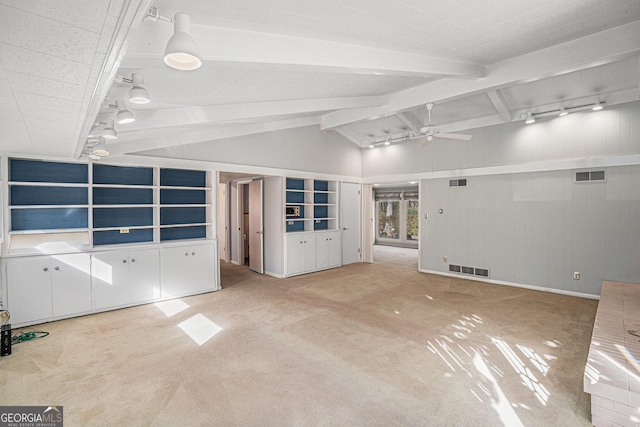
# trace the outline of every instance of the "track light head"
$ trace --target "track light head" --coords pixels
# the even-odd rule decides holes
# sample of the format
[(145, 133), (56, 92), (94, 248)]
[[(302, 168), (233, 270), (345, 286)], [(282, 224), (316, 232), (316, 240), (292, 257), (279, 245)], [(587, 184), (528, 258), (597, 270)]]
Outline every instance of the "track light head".
[(563, 105), (562, 107), (561, 105), (558, 116), (561, 117), (568, 115), (568, 112)]
[(132, 112), (128, 110), (125, 103), (121, 98), (116, 101), (117, 114), (116, 116), (118, 124), (124, 124), (134, 122), (135, 118)]
[(105, 139), (117, 139), (118, 137), (117, 131), (115, 130), (114, 125), (114, 119), (110, 119), (106, 121), (106, 126), (103, 131), (101, 136)]
[(596, 100), (593, 107), (592, 108), (593, 111), (599, 111), (603, 109), (603, 107), (599, 99), (596, 99)]
[(150, 102), (150, 98), (149, 93), (144, 86), (144, 82), (143, 75), (139, 73), (132, 73), (132, 87), (129, 91), (129, 101), (133, 103), (140, 104), (145, 104)]
[(527, 116), (525, 122), (526, 124), (530, 124), (535, 123), (536, 120), (535, 119), (532, 115), (531, 112), (527, 112)]
[(92, 154), (99, 157), (104, 157), (109, 156), (110, 153), (106, 145), (105, 139), (104, 138), (100, 138), (98, 142), (92, 149), (90, 155)]
[(202, 63), (199, 57), (199, 50), (195, 41), (190, 34), (190, 18), (184, 13), (177, 13), (174, 17), (174, 34), (169, 40), (166, 46), (164, 60), (165, 64), (172, 68), (179, 70), (194, 70), (200, 68)]

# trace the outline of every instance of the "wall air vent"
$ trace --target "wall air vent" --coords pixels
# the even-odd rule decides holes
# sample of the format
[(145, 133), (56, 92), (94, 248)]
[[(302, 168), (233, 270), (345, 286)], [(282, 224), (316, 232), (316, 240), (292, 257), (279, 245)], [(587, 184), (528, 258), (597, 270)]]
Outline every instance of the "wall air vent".
[(580, 182), (601, 181), (605, 181), (605, 170), (599, 170), (597, 171), (584, 171), (576, 172), (575, 178), (575, 182)]
[(467, 186), (467, 179), (451, 179), (453, 180), (449, 180), (449, 186), (452, 187), (460, 187)]
[(465, 266), (456, 265), (450, 264), (449, 267), (449, 271), (452, 272), (461, 273), (475, 276), (484, 277), (489, 277), (489, 269), (484, 269)]
[(474, 273), (474, 269), (473, 267), (469, 267), (463, 266), (462, 269), (462, 273), (466, 274), (470, 274), (473, 275)]

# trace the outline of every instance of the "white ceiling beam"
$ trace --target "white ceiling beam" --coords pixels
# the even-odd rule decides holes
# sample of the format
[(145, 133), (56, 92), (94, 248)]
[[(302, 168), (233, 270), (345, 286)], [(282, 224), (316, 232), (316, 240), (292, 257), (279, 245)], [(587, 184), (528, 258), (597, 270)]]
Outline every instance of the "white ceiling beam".
[(216, 127), (205, 127), (195, 130), (175, 129), (170, 131), (160, 129), (142, 132), (133, 139), (119, 138), (116, 142), (108, 144), (110, 152), (113, 156), (157, 149), (218, 140), (294, 128), (319, 125), (320, 116), (250, 124), (229, 125)]
[(408, 130), (418, 134), (422, 126), (424, 126), (420, 119), (417, 118), (413, 112), (408, 111), (406, 112), (400, 112), (396, 114), (398, 118), (403, 124), (407, 126)]
[(520, 56), (489, 66), (486, 79), (466, 80), (446, 78), (392, 94), (389, 103), (382, 107), (343, 111), (328, 113), (323, 116), (322, 130), (327, 130), (352, 123), (384, 117), (415, 108), (427, 102), (442, 102), (510, 86), (516, 84), (526, 83), (619, 61), (640, 55), (640, 21), (631, 23), (545, 49)]
[[(237, 62), (261, 64), (285, 64), (289, 66), (298, 66), (314, 71), (321, 71), (364, 74), (433, 77), (481, 78), (486, 76), (486, 66), (453, 59), (432, 57), (413, 53), (395, 51), (344, 43), (269, 33), (191, 24), (191, 34), (198, 44), (204, 65), (209, 61)], [(126, 56), (121, 63), (122, 68), (139, 68), (161, 64), (165, 46), (173, 31), (172, 25), (160, 22), (144, 22), (129, 43)]]
[(508, 103), (502, 92), (499, 90), (489, 90), (487, 94), (497, 111), (503, 122), (507, 123), (511, 121), (512, 117), (511, 111), (508, 105)]
[(238, 120), (255, 119), (285, 115), (310, 113), (384, 105), (388, 99), (381, 96), (367, 96), (361, 97), (330, 98), (301, 100), (250, 103), (178, 108), (171, 108), (152, 110), (147, 109), (136, 111), (136, 121), (125, 127), (127, 132), (148, 129), (209, 123), (219, 123)]

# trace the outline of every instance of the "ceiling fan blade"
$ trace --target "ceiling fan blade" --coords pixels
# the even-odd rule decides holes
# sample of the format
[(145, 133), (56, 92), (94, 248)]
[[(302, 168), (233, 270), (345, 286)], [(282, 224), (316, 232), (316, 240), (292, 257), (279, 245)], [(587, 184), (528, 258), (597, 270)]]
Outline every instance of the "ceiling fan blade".
[(468, 141), (472, 139), (472, 135), (464, 134), (441, 133), (440, 134), (439, 132), (436, 136), (436, 137), (441, 138), (454, 139)]

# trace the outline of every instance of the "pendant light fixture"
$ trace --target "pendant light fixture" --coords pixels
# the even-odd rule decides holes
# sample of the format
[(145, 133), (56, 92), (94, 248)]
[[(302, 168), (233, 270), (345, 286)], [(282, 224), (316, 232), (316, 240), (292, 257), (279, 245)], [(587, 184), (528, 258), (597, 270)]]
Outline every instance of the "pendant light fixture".
[(199, 57), (199, 50), (195, 41), (190, 34), (190, 17), (184, 13), (177, 13), (174, 17), (174, 34), (169, 40), (166, 46), (164, 60), (165, 64), (172, 68), (179, 70), (194, 70), (200, 67), (202, 63)]

